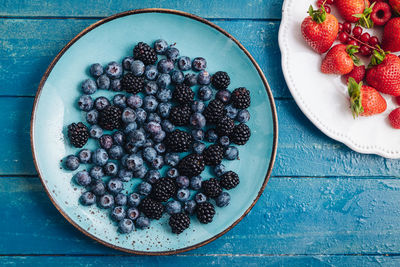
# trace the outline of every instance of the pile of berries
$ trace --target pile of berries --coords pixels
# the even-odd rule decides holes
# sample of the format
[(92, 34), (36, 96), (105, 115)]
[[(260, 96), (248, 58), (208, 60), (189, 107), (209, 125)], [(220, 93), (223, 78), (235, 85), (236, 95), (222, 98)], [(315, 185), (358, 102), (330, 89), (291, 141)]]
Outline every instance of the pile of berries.
[[(251, 103), (250, 91), (243, 87), (229, 91), (230, 78), (227, 72), (219, 71), (211, 75), (206, 70), (207, 62), (203, 57), (197, 57), (192, 60), (186, 56), (181, 56), (177, 48), (160, 39), (154, 42), (153, 47), (141, 41), (133, 48), (133, 55), (123, 59), (121, 63), (111, 62), (104, 67), (97, 63), (91, 65), (89, 71), (92, 77), (84, 81), (81, 86), (82, 95), (77, 102), (79, 109), (86, 112), (86, 124), (82, 122), (73, 123), (66, 127), (69, 143), (76, 148), (83, 148), (75, 155), (68, 155), (64, 161), (66, 169), (73, 171), (84, 165), (74, 176), (74, 181), (85, 189), (80, 198), (81, 204), (88, 206), (96, 204), (101, 208), (109, 210), (110, 218), (117, 223), (119, 232), (128, 233), (137, 228), (148, 228), (152, 220), (158, 220), (166, 213), (170, 214), (169, 224), (173, 233), (180, 234), (190, 226), (191, 215), (195, 215), (201, 224), (211, 223), (216, 212), (214, 206), (223, 207), (228, 205), (231, 197), (227, 191), (239, 185), (239, 176), (234, 172), (225, 169), (222, 160), (239, 160), (239, 151), (235, 145), (245, 145), (251, 136), (250, 128), (245, 124), (250, 118), (249, 107)], [(205, 180), (200, 176), (207, 166), (213, 169), (216, 177)], [(112, 99), (101, 96), (93, 97), (101, 89), (115, 92)], [(93, 150), (84, 148), (89, 139), (93, 139), (99, 147)], [(140, 179), (138, 184), (131, 189), (133, 179)], [(186, 157), (181, 157), (180, 153), (186, 152)]]

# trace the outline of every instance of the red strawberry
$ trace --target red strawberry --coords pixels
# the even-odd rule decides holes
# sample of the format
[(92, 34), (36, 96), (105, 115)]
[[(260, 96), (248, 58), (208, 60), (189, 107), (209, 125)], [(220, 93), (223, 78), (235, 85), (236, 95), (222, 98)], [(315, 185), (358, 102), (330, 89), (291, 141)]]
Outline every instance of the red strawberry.
[(375, 88), (379, 91), (383, 93), (395, 96), (400, 96), (400, 58), (393, 54), (387, 54), (383, 51), (377, 52), (379, 51), (374, 50), (374, 54), (371, 60), (371, 68), (367, 70), (366, 76), (366, 80), (368, 84)]
[(340, 14), (346, 21), (351, 22), (359, 22), (363, 26), (369, 28), (373, 26), (371, 21), (370, 16), (372, 9), (369, 5), (369, 0), (335, 0), (335, 4)]
[(400, 18), (393, 18), (385, 25), (384, 30), (382, 43), (382, 47), (387, 51), (394, 52), (399, 52), (400, 50)]
[(343, 76), (348, 84), (350, 77), (354, 79), (357, 83), (359, 83), (363, 80), (365, 76), (366, 70), (364, 65), (360, 65), (362, 66), (354, 66), (353, 70), (349, 73)]
[(354, 54), (358, 52), (358, 46), (354, 46), (350, 45), (347, 46), (342, 44), (338, 44), (333, 47), (330, 50), (326, 55), (322, 62), (321, 67), (321, 72), (328, 74), (335, 74), (342, 75), (350, 73), (354, 69), (354, 64), (358, 65), (359, 63), (358, 58)]
[(400, 0), (389, 0), (389, 4), (393, 7), (392, 8), (395, 12), (396, 13), (399, 15), (400, 15)]
[(308, 12), (310, 16), (306, 17), (303, 21), (301, 25), (301, 30), (303, 37), (307, 43), (314, 50), (318, 53), (324, 53), (329, 50), (336, 38), (338, 33), (339, 27), (338, 20), (333, 15), (326, 13), (324, 6), (315, 11), (311, 5)]
[(381, 113), (385, 111), (387, 107), (387, 104), (385, 100), (379, 93), (377, 90), (371, 87), (363, 85), (363, 82), (358, 83), (351, 77), (348, 84), (348, 91), (350, 98), (351, 108), (353, 117), (360, 116), (369, 116)]
[(396, 108), (390, 113), (388, 117), (389, 121), (393, 128), (398, 129), (400, 129), (400, 108)]

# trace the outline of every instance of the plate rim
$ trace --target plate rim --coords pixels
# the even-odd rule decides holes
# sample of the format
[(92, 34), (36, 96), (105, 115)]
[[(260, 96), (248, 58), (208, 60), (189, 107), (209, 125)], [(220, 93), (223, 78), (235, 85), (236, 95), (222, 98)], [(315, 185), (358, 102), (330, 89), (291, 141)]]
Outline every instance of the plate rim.
[[(256, 61), (242, 44), (225, 30), (211, 22), (203, 18), (193, 14), (178, 10), (159, 8), (147, 8), (143, 9), (136, 9), (114, 14), (98, 21), (88, 26), (79, 33), (61, 49), (49, 65), (41, 79), (34, 100), (30, 124), (30, 142), (34, 165), (43, 186), (48, 197), (56, 208), (66, 220), (82, 233), (92, 239), (108, 247), (128, 253), (139, 255), (152, 255), (157, 256), (177, 254), (199, 248), (215, 240), (225, 234), (239, 223), (250, 211), (259, 199), (269, 181), (276, 157), (278, 140), (278, 121), (275, 103), (271, 89), (263, 72)], [(117, 246), (101, 239), (83, 229), (73, 220), (67, 214), (56, 202), (50, 194), (36, 160), (36, 151), (34, 141), (34, 123), (36, 116), (37, 105), (43, 88), (52, 70), (59, 60), (70, 47), (83, 36), (99, 26), (112, 20), (127, 16), (144, 13), (166, 13), (190, 18), (198, 21), (219, 31), (233, 41), (246, 55), (250, 60), (257, 71), (263, 83), (269, 99), (273, 124), (273, 138), (271, 155), (267, 173), (263, 183), (256, 197), (251, 204), (242, 215), (229, 226), (217, 234), (210, 238), (196, 244), (175, 250), (171, 250), (152, 252), (129, 249)]]

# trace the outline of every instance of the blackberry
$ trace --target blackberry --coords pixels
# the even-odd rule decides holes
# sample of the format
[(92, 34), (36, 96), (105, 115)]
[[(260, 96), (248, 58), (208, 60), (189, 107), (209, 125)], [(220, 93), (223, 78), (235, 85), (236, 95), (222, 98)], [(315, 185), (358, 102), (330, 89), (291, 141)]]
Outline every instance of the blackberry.
[(226, 116), (220, 119), (216, 125), (216, 127), (215, 129), (218, 135), (221, 136), (229, 136), (232, 132), (235, 126), (234, 121), (230, 118)]
[(188, 228), (190, 224), (190, 220), (189, 216), (184, 213), (176, 213), (172, 215), (171, 216), (169, 220), (169, 224), (173, 233), (179, 234), (181, 233)]
[(222, 71), (217, 71), (211, 78), (211, 82), (214, 87), (219, 90), (224, 89), (225, 89), (229, 86), (230, 82), (230, 78), (228, 74), (227, 73)]
[(211, 179), (202, 182), (202, 187), (203, 191), (208, 197), (213, 198), (217, 197), (218, 196), (222, 193), (222, 189), (220, 185), (218, 180), (215, 178), (209, 178)]
[(224, 188), (228, 190), (235, 188), (239, 183), (239, 177), (236, 173), (232, 171), (229, 171), (220, 176), (220, 185)]
[(210, 101), (203, 113), (207, 121), (207, 123), (217, 123), (222, 117), (226, 115), (226, 112), (224, 104), (220, 100), (216, 99)]
[(156, 63), (157, 59), (157, 55), (154, 49), (152, 48), (147, 44), (143, 42), (139, 42), (134, 48), (133, 52), (134, 58), (140, 60), (146, 65), (152, 65)]
[(75, 147), (80, 148), (84, 146), (87, 142), (89, 138), (89, 131), (87, 127), (81, 122), (76, 123), (78, 124), (73, 123), (68, 126), (68, 137), (71, 144)]
[(250, 94), (249, 90), (243, 87), (241, 87), (234, 90), (231, 95), (231, 100), (234, 107), (240, 109), (245, 109), (249, 107), (251, 103)]
[(176, 106), (171, 108), (169, 116), (169, 119), (174, 125), (179, 126), (184, 126), (189, 124), (189, 120), (191, 115), (191, 110), (189, 106), (188, 105), (185, 105), (181, 106)]
[(246, 144), (249, 139), (251, 135), (251, 133), (250, 129), (246, 124), (242, 123), (235, 126), (230, 136), (231, 141), (236, 144), (238, 145), (242, 145)]
[(185, 176), (191, 177), (196, 176), (201, 174), (205, 168), (205, 163), (202, 155), (196, 154), (190, 154), (182, 159), (179, 163), (177, 167), (179, 174)]
[(135, 76), (131, 73), (126, 73), (121, 80), (121, 84), (122, 90), (124, 90), (129, 93), (136, 94), (142, 91), (144, 87), (145, 80), (144, 77), (139, 77)]
[(201, 223), (206, 224), (211, 223), (215, 214), (215, 209), (213, 205), (209, 202), (198, 203), (196, 210), (196, 213), (197, 217), (200, 222)]
[(99, 118), (98, 122), (99, 126), (106, 130), (112, 130), (121, 128), (122, 124), (121, 115), (122, 117), (122, 111), (116, 106), (114, 106), (110, 105), (105, 108), (99, 112)]
[(177, 129), (172, 132), (168, 134), (164, 142), (168, 150), (172, 152), (185, 152), (189, 150), (192, 144), (193, 140), (192, 136), (188, 133), (187, 132)]
[(223, 148), (221, 146), (214, 144), (212, 145), (211, 145), (207, 148), (204, 151), (202, 155), (203, 155), (205, 165), (214, 166), (220, 164), (223, 158), (224, 152)]
[(173, 99), (179, 103), (182, 104), (188, 104), (192, 102), (194, 98), (194, 94), (195, 95), (193, 91), (188, 85), (184, 84), (177, 84), (173, 93)]
[(174, 180), (170, 178), (161, 178), (163, 179), (158, 179), (153, 185), (152, 191), (152, 195), (153, 199), (154, 199), (161, 202), (165, 202), (166, 201), (176, 194), (176, 192), (177, 188)]
[(164, 206), (159, 202), (151, 198), (147, 197), (148, 198), (143, 199), (140, 204), (139, 206), (139, 210), (145, 214), (148, 218), (153, 219), (159, 220), (161, 218), (164, 211)]

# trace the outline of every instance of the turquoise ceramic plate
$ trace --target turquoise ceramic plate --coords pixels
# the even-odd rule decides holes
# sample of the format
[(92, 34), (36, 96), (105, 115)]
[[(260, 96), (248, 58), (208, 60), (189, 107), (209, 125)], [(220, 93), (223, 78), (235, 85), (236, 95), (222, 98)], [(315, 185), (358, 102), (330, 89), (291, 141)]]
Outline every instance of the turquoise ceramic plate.
[[(277, 142), (277, 123), (276, 112), (271, 92), (264, 76), (258, 65), (241, 44), (226, 32), (215, 25), (201, 18), (186, 13), (170, 10), (148, 9), (125, 12), (102, 20), (87, 28), (72, 40), (57, 56), (50, 65), (41, 82), (36, 96), (31, 123), (31, 136), (32, 148), (37, 170), (50, 199), (67, 220), (82, 232), (94, 239), (108, 246), (128, 252), (140, 254), (170, 254), (189, 250), (211, 242), (226, 232), (239, 222), (251, 209), (266, 186), (274, 161)], [(94, 207), (84, 207), (78, 204), (78, 199), (83, 190), (72, 183), (73, 172), (64, 171), (59, 161), (69, 154), (76, 153), (64, 137), (65, 126), (73, 122), (84, 121), (83, 114), (74, 106), (80, 94), (80, 83), (88, 77), (87, 70), (89, 65), (94, 62), (106, 63), (112, 61), (120, 61), (127, 55), (131, 55), (134, 44), (140, 41), (151, 43), (158, 38), (166, 39), (170, 43), (176, 43), (182, 55), (192, 57), (201, 56), (206, 58), (210, 74), (220, 70), (227, 71), (232, 78), (230, 89), (243, 86), (251, 90), (252, 101), (250, 126), (252, 130), (252, 136), (248, 144), (240, 149), (240, 161), (224, 162), (227, 168), (239, 173), (241, 181), (239, 186), (231, 192), (232, 200), (229, 208), (216, 208), (216, 214), (213, 224), (201, 225), (194, 217), (190, 228), (180, 235), (170, 233), (166, 215), (160, 221), (153, 221), (149, 230), (138, 230), (128, 235), (122, 235), (117, 233), (115, 224), (111, 222), (106, 211)], [(103, 90), (96, 93), (95, 97), (102, 95), (111, 96), (112, 94)], [(212, 177), (212, 173), (207, 170), (203, 175), (206, 179)], [(94, 148), (94, 142), (90, 141), (87, 147)]]

